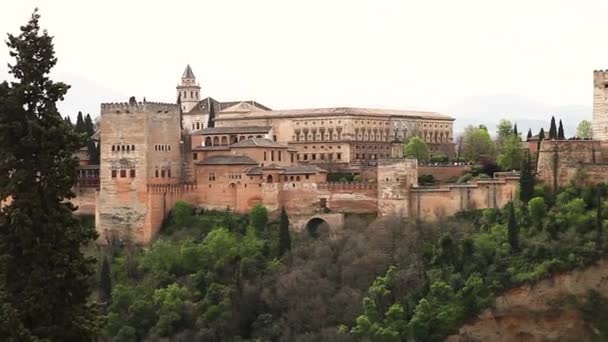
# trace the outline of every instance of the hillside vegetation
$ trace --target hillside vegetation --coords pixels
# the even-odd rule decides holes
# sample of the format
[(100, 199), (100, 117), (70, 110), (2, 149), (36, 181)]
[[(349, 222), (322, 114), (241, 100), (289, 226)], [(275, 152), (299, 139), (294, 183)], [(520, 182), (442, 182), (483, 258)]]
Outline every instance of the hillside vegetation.
[[(348, 218), (344, 229), (330, 235), (325, 230), (313, 237), (306, 232), (285, 236), (280, 224), (269, 221), (264, 207), (257, 207), (248, 215), (211, 211), (196, 213), (184, 203), (178, 203), (160, 238), (147, 250), (138, 249), (126, 241), (113, 240), (105, 253), (109, 261), (105, 277), (101, 271), (100, 297), (106, 301), (105, 335), (117, 341), (150, 340), (160, 338), (188, 341), (438, 341), (455, 332), (463, 323), (494, 304), (498, 294), (515, 286), (536, 281), (556, 272), (580, 268), (592, 263), (606, 253), (606, 187), (587, 188), (570, 185), (555, 195), (536, 196), (527, 204), (517, 202), (501, 210), (489, 209), (464, 213), (445, 221), (429, 223), (386, 218), (369, 223), (357, 217)], [(594, 330), (599, 337), (608, 332), (600, 326)], [(537, 194), (547, 194), (543, 188), (536, 188)]]

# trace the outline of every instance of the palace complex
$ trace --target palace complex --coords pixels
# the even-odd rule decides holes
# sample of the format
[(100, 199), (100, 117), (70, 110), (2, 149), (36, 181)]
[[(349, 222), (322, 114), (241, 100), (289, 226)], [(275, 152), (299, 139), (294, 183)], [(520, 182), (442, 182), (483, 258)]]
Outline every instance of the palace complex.
[[(308, 229), (316, 221), (339, 227), (346, 213), (362, 213), (432, 219), (470, 209), (502, 207), (515, 197), (519, 176), (515, 173), (495, 173), (494, 178), (440, 187), (426, 187), (418, 185), (418, 174), (423, 166), (418, 166), (416, 160), (403, 158), (403, 143), (413, 136), (422, 138), (434, 153), (453, 154), (453, 118), (439, 113), (414, 111), (339, 107), (327, 108), (276, 110), (252, 100), (224, 102), (201, 96), (201, 88), (188, 65), (177, 88), (177, 103), (138, 102), (134, 97), (125, 103), (101, 103), (101, 121), (99, 135), (101, 149), (99, 166), (83, 166), (75, 202), (82, 212), (95, 213), (97, 228), (102, 237), (110, 233), (129, 234), (139, 243), (147, 244), (155, 237), (172, 206), (180, 199), (198, 208), (234, 210), (247, 213), (255, 204), (263, 204), (272, 214), (284, 207), (291, 217), (292, 230)], [(538, 150), (537, 177), (554, 188), (576, 178), (590, 183), (604, 181), (608, 170), (608, 144), (608, 84), (607, 71), (594, 72), (594, 134), (598, 140), (546, 140), (539, 145), (529, 142), (531, 152)], [(342, 172), (359, 174), (358, 182), (329, 182), (328, 175)], [(425, 167), (424, 174), (450, 174), (450, 170)], [(85, 185), (91, 175), (99, 180), (98, 188)]]

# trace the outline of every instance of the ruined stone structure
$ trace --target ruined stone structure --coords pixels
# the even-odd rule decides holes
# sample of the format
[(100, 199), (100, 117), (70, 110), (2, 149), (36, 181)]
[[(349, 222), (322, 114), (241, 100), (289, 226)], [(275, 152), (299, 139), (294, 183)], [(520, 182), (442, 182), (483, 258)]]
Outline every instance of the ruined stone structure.
[(594, 139), (604, 141), (608, 140), (608, 70), (594, 71), (593, 94), (593, 117), (592, 126)]
[[(95, 210), (97, 228), (102, 238), (110, 233), (129, 234), (139, 243), (148, 244), (158, 232), (169, 211), (177, 201), (182, 200), (201, 208), (227, 209), (238, 212), (248, 212), (255, 204), (263, 204), (274, 214), (284, 207), (296, 223), (292, 229), (301, 229), (312, 222), (331, 221), (333, 225), (342, 222), (341, 213), (365, 213), (423, 218), (435, 218), (469, 209), (502, 206), (511, 198), (517, 184), (517, 177), (511, 175), (473, 184), (443, 188), (426, 188), (418, 186), (418, 167), (416, 161), (402, 158), (401, 153), (404, 140), (416, 134), (428, 142), (432, 150), (447, 152), (452, 148), (452, 118), (438, 113), (352, 108), (336, 108), (275, 111), (254, 101), (219, 102), (209, 97), (201, 98), (201, 89), (188, 65), (177, 88), (177, 104), (138, 102), (133, 98), (127, 103), (101, 104), (99, 191), (92, 196), (90, 189), (82, 189), (83, 197), (77, 199), (85, 211)], [(333, 183), (327, 181), (328, 170), (335, 165), (350, 167), (357, 164), (366, 181), (352, 183)]]

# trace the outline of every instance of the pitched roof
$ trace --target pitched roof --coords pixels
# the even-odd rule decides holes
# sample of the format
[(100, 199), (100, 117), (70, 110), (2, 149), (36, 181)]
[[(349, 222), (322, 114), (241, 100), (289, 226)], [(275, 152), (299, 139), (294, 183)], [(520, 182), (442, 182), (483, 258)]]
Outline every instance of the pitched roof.
[(197, 163), (197, 164), (202, 165), (257, 165), (257, 162), (249, 157), (240, 155), (220, 155), (218, 156), (211, 156)]
[(281, 144), (269, 139), (263, 138), (248, 138), (250, 139), (243, 140), (230, 145), (231, 148), (238, 147), (263, 147), (284, 148), (290, 148), (286, 145)]
[(212, 106), (216, 114), (225, 109), (245, 103), (249, 106), (251, 106), (252, 110), (261, 112), (266, 111), (270, 111), (270, 108), (259, 103), (255, 101), (235, 101), (221, 102), (216, 100), (211, 97), (207, 97), (198, 102), (198, 104), (192, 108), (189, 112), (183, 114), (187, 115), (198, 114), (202, 114), (209, 113), (210, 106)]
[(222, 111), (223, 113), (227, 112), (234, 113), (246, 113), (254, 111), (268, 111), (269, 109), (268, 108), (264, 106), (260, 106), (256, 105), (256, 102), (252, 101), (243, 101), (235, 104), (231, 106), (226, 106), (225, 108), (223, 103), (222, 107), (223, 107)]
[[(325, 116), (329, 115), (342, 116), (391, 116), (428, 119), (447, 120), (455, 120), (450, 116), (434, 112), (404, 110), (382, 109), (359, 108), (347, 107), (333, 107), (331, 108), (291, 109), (287, 110), (253, 111), (245, 114), (245, 118), (262, 117), (277, 117), (275, 116), (290, 117)], [(215, 120), (226, 120), (243, 119), (243, 117), (236, 117), (230, 116), (228, 117), (224, 115)]]
[(283, 169), (282, 175), (300, 175), (322, 173), (327, 173), (327, 171), (313, 165), (305, 165), (289, 166), (283, 167), (273, 164), (266, 167), (255, 166), (247, 169), (246, 174), (249, 175), (261, 175), (263, 170), (270, 169)]
[(182, 78), (187, 78), (194, 79), (195, 77), (191, 68), (189, 64), (188, 64), (182, 76)]
[(210, 127), (199, 130), (192, 133), (192, 135), (207, 135), (222, 134), (253, 133), (267, 133), (273, 128), (270, 126), (244, 126), (238, 127)]

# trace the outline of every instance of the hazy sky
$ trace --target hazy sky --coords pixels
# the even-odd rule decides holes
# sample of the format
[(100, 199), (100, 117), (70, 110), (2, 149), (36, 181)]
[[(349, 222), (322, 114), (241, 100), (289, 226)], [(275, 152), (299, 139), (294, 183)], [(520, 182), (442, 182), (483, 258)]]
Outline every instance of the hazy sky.
[[(133, 1), (1, 0), (0, 32), (16, 32), (37, 5), (40, 9), (42, 25), (55, 37), (55, 48), (59, 61), (53, 78), (72, 84), (71, 91), (61, 108), (65, 114), (74, 115), (79, 109), (97, 116), (100, 102), (125, 101), (132, 95), (155, 101), (174, 101), (176, 85), (186, 64), (190, 63), (202, 87), (203, 97), (208, 95), (220, 100), (254, 99), (273, 108), (294, 108), (328, 106), (354, 106), (441, 111), (456, 117), (460, 125), (477, 121), (491, 123), (505, 116), (518, 121), (542, 120), (555, 113), (573, 126), (582, 118), (590, 118), (593, 70), (608, 68), (608, 1), (500, 1), (379, 1), (287, 1), (229, 1)], [(7, 78), (6, 62), (10, 61), (6, 46), (0, 47), (0, 79)]]

